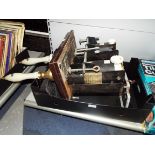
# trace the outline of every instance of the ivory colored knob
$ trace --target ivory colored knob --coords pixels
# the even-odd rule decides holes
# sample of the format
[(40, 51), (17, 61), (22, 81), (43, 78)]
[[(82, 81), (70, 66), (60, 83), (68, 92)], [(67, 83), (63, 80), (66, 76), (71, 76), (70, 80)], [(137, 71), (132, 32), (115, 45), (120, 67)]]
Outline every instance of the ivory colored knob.
[(111, 62), (115, 64), (119, 64), (123, 63), (124, 59), (122, 56), (116, 55), (114, 56), (112, 56), (110, 60), (111, 60)]
[(109, 39), (108, 42), (110, 44), (115, 44), (116, 42), (116, 40), (114, 39)]
[(113, 64), (114, 62), (114, 67), (115, 71), (124, 70), (124, 68), (122, 64), (124, 59), (123, 58), (122, 56), (116, 55), (114, 56), (112, 56), (110, 60)]

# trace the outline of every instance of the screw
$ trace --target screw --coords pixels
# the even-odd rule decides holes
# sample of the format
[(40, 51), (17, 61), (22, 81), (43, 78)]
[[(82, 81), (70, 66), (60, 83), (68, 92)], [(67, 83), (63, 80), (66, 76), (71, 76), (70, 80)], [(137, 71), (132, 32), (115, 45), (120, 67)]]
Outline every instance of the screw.
[(99, 66), (95, 66), (92, 68), (85, 68), (84, 70), (82, 69), (71, 69), (71, 67), (69, 67), (68, 71), (70, 74), (74, 72), (85, 71), (90, 71), (99, 72), (100, 71), (100, 67)]

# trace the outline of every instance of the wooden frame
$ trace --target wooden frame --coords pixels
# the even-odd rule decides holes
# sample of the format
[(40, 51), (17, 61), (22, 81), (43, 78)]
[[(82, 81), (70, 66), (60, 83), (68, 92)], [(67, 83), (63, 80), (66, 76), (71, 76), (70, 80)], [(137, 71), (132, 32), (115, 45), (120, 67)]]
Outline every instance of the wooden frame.
[(59, 90), (59, 91), (63, 98), (67, 99), (71, 99), (72, 95), (72, 89), (69, 85), (67, 81), (68, 71), (69, 66), (73, 63), (74, 55), (76, 47), (75, 36), (74, 38), (74, 33), (75, 32), (71, 31), (65, 36), (64, 40), (56, 50), (54, 54), (53, 58), (50, 63), (49, 66), (50, 69), (52, 73), (54, 81), (55, 81)]

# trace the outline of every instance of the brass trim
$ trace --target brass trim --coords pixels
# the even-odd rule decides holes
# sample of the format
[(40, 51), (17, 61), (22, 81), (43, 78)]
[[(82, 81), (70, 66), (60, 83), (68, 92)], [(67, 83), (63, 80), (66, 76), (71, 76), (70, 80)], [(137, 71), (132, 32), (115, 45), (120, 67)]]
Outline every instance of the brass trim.
[(48, 79), (53, 80), (53, 76), (51, 71), (50, 70), (49, 68), (46, 72), (39, 72), (39, 79)]

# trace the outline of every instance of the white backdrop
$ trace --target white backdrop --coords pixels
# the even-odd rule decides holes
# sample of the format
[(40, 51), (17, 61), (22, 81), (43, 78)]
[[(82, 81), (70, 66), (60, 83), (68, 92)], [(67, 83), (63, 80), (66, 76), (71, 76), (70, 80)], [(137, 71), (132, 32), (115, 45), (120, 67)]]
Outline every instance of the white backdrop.
[(135, 57), (149, 59), (154, 59), (155, 61), (155, 20), (138, 20), (132, 19), (134, 20), (124, 19), (119, 20), (115, 19), (114, 20), (110, 19), (88, 19), (69, 19), (67, 20), (63, 19), (63, 20), (59, 19), (59, 20), (56, 19), (52, 20), (51, 18), (50, 23), (50, 27), (52, 42), (53, 50), (55, 50), (59, 45), (63, 39), (66, 33), (70, 31), (70, 30), (74, 30), (75, 36), (77, 43), (77, 47), (81, 47), (80, 46), (78, 42), (80, 38), (85, 38), (88, 36), (93, 36), (98, 37), (100, 38), (100, 42), (102, 43), (112, 38), (116, 39), (117, 44), (117, 48), (126, 61), (129, 61), (131, 57)]

